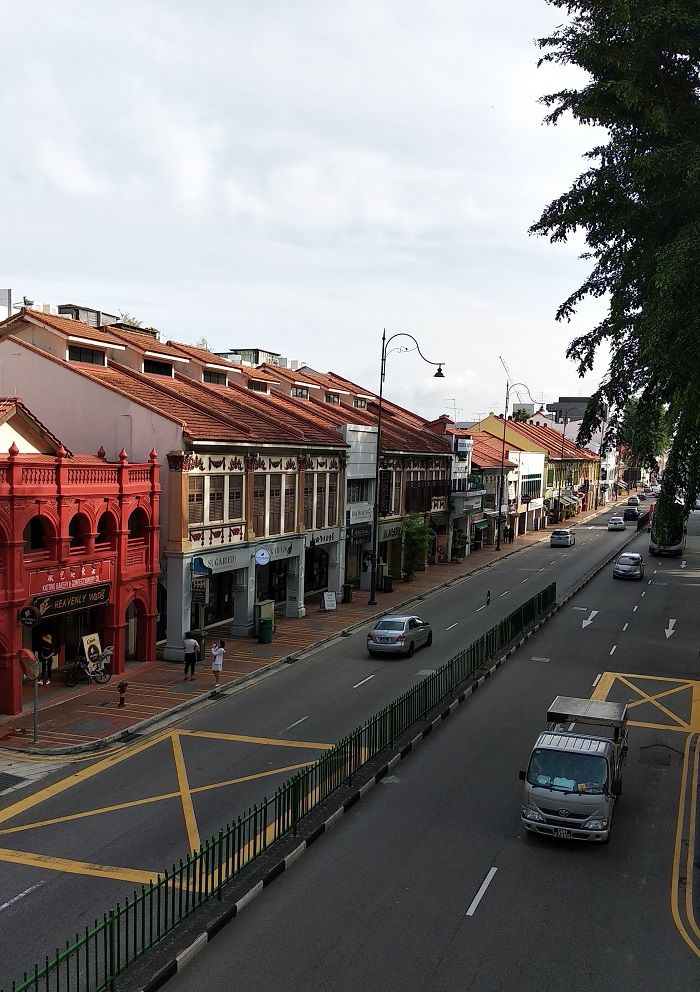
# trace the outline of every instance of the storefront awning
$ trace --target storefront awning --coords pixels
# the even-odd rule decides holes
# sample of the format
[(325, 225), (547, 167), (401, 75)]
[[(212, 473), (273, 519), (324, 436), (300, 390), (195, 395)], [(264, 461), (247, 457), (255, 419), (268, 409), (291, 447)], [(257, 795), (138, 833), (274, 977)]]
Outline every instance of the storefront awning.
[(577, 505), (578, 500), (569, 496), (563, 495), (558, 498), (562, 504), (566, 506), (566, 505), (570, 506)]
[(489, 526), (489, 520), (480, 520), (473, 523), (474, 528), (478, 530), (486, 530)]

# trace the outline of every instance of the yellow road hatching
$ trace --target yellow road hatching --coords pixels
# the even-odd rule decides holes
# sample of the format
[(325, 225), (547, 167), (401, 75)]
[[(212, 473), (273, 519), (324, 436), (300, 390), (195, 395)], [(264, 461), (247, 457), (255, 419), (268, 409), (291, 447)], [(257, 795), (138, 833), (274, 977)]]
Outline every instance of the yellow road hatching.
[[(309, 760), (193, 787), (189, 783), (185, 758), (182, 747), (181, 737), (210, 739), (226, 742), (301, 749), (319, 752), (331, 749), (334, 744), (243, 735), (172, 729), (164, 732), (145, 742), (141, 742), (119, 753), (115, 753), (0, 811), (0, 824), (7, 824), (22, 814), (100, 774), (104, 773), (165, 741), (170, 741), (178, 786), (178, 790), (26, 823), (0, 828), (0, 836), (8, 835), (116, 812), (169, 800), (180, 800), (189, 850), (197, 850), (201, 845), (193, 799), (194, 795), (296, 771), (309, 765)], [(61, 872), (145, 884), (156, 877), (163, 868), (147, 871), (126, 867), (99, 864), (32, 852), (0, 848), (0, 861)]]
[[(640, 728), (683, 733), (687, 735), (683, 759), (674, 846), (670, 894), (671, 912), (674, 923), (682, 938), (694, 955), (700, 958), (700, 926), (695, 916), (693, 901), (693, 877), (695, 868), (696, 800), (700, 775), (700, 681), (624, 673), (604, 672), (597, 683), (591, 698), (605, 702), (611, 694), (622, 689), (627, 698), (632, 691), (638, 698), (626, 699), (629, 712), (640, 706), (649, 706), (666, 718), (666, 722), (635, 721), (628, 718), (628, 725)], [(649, 683), (656, 683), (665, 687), (654, 692)], [(675, 704), (682, 714), (670, 708)]]

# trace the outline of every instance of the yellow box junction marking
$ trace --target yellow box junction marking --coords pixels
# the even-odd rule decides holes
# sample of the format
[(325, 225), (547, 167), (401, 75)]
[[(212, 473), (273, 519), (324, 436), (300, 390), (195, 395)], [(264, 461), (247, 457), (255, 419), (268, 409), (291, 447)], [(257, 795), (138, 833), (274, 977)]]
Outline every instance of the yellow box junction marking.
[[(627, 703), (630, 713), (637, 707), (649, 704), (669, 719), (671, 723), (658, 723), (629, 720), (630, 726), (684, 733), (700, 732), (700, 680), (676, 679), (667, 677), (610, 672), (604, 672), (590, 697), (595, 700), (604, 701), (608, 699), (615, 685), (623, 687), (627, 697), (631, 689), (639, 698)], [(683, 692), (690, 692), (689, 716), (676, 714), (662, 702)], [(668, 688), (658, 691), (648, 691), (649, 682), (665, 684)]]
[[(188, 731), (172, 729), (107, 757), (30, 796), (0, 811), (0, 824), (5, 824), (24, 813), (55, 797), (165, 741), (170, 740), (179, 790), (114, 804), (0, 829), (0, 836), (112, 813), (167, 800), (180, 800), (189, 849), (194, 851), (200, 847), (200, 837), (192, 797), (197, 794), (300, 770), (308, 766), (314, 759), (211, 783), (192, 788), (189, 784), (181, 741), (182, 737), (198, 737), (226, 742), (324, 751), (332, 749), (333, 744), (220, 733)], [(144, 884), (158, 876), (162, 868), (152, 871), (92, 863), (31, 852), (0, 848), (0, 861), (63, 872)]]

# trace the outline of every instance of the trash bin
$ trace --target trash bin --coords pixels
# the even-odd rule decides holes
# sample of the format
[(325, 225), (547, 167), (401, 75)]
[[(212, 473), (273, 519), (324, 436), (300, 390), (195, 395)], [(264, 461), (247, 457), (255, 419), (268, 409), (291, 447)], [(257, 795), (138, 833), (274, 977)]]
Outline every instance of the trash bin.
[(259, 621), (258, 630), (258, 643), (264, 644), (268, 644), (272, 642), (273, 626), (273, 617), (261, 617)]
[(393, 592), (393, 576), (388, 573), (384, 575), (383, 582), (383, 591), (387, 593)]
[(352, 602), (352, 585), (349, 583), (344, 583), (342, 586), (343, 602)]

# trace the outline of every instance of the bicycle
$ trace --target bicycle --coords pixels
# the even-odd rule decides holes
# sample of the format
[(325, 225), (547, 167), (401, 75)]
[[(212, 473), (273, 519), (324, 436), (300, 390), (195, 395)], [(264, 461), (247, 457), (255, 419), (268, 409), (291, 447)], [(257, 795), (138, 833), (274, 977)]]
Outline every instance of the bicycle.
[(66, 666), (64, 670), (65, 684), (69, 687), (76, 686), (81, 679), (89, 683), (105, 684), (112, 678), (111, 661), (114, 650), (114, 646), (108, 646), (92, 660), (87, 660), (84, 656), (80, 655), (75, 658), (72, 664)]

